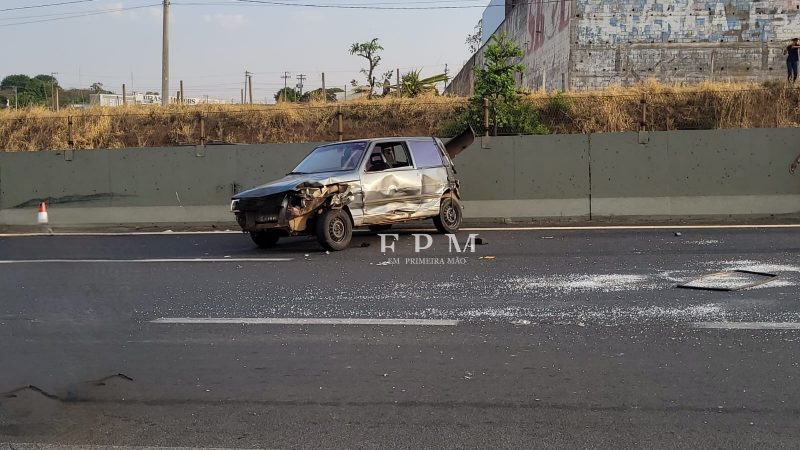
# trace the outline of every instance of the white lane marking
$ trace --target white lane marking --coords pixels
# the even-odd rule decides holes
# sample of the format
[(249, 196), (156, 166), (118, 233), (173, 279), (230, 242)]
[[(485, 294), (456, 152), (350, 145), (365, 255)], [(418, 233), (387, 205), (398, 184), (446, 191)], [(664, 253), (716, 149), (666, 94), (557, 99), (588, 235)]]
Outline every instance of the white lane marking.
[(460, 320), (428, 319), (382, 319), (334, 318), (158, 318), (150, 323), (169, 324), (236, 324), (279, 325), (372, 325), (411, 326), (455, 326), (459, 324)]
[(693, 324), (693, 328), (704, 329), (730, 329), (753, 330), (800, 330), (800, 323), (796, 322), (698, 322)]
[(469, 228), (461, 228), (460, 231), (537, 231), (560, 230), (572, 231), (591, 230), (661, 230), (684, 229), (779, 229), (784, 228), (789, 229), (796, 228), (800, 228), (800, 224), (772, 224), (752, 225), (738, 224), (724, 225), (720, 224), (718, 225), (632, 225), (602, 226), (558, 226), (548, 227), (544, 226), (532, 227), (501, 227)]
[[(65, 450), (156, 450), (235, 450), (231, 448), (203, 447), (164, 447), (142, 446), (117, 446), (95, 445), (73, 445), (61, 444), (39, 443), (6, 443), (0, 442), (0, 450)], [(246, 449), (235, 449), (238, 450), (248, 450)]]
[(227, 231), (179, 231), (181, 232), (167, 231), (137, 232), (57, 232), (51, 233), (37, 232), (15, 233), (0, 233), (0, 237), (26, 237), (49, 236), (85, 236), (89, 237), (98, 236), (139, 236), (162, 235), (191, 235), (195, 234), (202, 235), (216, 235), (245, 234), (241, 231), (225, 230)]
[(169, 258), (165, 259), (46, 259), (24, 260), (0, 260), (0, 264), (27, 264), (50, 263), (208, 263), (231, 262), (283, 262), (292, 261), (292, 258)]
[[(461, 231), (571, 231), (594, 230), (648, 230), (719, 229), (789, 229), (800, 228), (800, 224), (769, 224), (753, 225), (737, 224), (725, 225), (721, 224), (715, 225), (621, 225), (599, 226), (541, 226), (519, 227), (473, 227), (461, 228)], [(26, 237), (49, 236), (137, 236), (160, 235), (217, 235), (244, 234), (240, 231), (183, 231), (179, 232), (165, 231), (156, 231), (154, 232), (73, 232), (41, 233), (0, 233), (0, 237)], [(407, 232), (429, 232), (434, 228), (397, 228), (396, 231)], [(357, 232), (366, 230), (354, 230)]]

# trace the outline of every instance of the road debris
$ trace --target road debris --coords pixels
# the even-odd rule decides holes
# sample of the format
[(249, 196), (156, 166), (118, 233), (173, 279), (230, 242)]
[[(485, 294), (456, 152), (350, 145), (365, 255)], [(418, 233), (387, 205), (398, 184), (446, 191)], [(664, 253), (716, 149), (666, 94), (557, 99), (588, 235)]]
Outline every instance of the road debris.
[(496, 259), (496, 256), (482, 256), (478, 258), (481, 260), (492, 260)]
[(777, 278), (777, 274), (739, 269), (716, 272), (694, 278), (684, 283), (676, 285), (679, 288), (718, 291), (735, 291), (749, 288), (767, 283)]

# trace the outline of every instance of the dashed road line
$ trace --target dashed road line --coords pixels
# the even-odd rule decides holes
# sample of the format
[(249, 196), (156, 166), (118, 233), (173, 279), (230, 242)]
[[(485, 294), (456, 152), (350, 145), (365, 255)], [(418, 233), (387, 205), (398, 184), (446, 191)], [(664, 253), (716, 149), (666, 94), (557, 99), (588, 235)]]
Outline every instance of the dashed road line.
[(693, 327), (699, 329), (719, 329), (742, 330), (800, 330), (800, 323), (796, 322), (698, 322), (692, 324)]
[(257, 325), (370, 325), (393, 326), (456, 326), (461, 322), (457, 320), (435, 319), (384, 319), (362, 318), (160, 318), (151, 321), (151, 323), (164, 324), (234, 324)]
[(225, 263), (234, 262), (241, 263), (264, 262), (285, 262), (292, 261), (294, 258), (166, 258), (162, 259), (43, 259), (21, 260), (0, 260), (0, 264), (38, 264), (61, 263)]

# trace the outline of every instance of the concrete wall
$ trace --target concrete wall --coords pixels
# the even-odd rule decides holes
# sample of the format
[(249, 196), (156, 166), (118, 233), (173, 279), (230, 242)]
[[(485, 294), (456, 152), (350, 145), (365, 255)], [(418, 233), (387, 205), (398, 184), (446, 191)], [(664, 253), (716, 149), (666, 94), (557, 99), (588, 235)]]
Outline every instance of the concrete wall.
[[(786, 71), (782, 51), (792, 37), (800, 37), (800, 3), (796, 0), (770, 0), (760, 1), (738, 0), (725, 1), (687, 0), (675, 2), (656, 0), (534, 0), (519, 4), (509, 13), (497, 32), (506, 32), (526, 54), (522, 62), (526, 67), (524, 75), (518, 82), (520, 87), (535, 89), (546, 86), (548, 90), (576, 90), (599, 89), (614, 85), (629, 85), (649, 79), (655, 79), (664, 83), (712, 81), (732, 81), (755, 82), (784, 79)], [(472, 91), (471, 67), (482, 65), (481, 51), (468, 62), (455, 79), (449, 91), (461, 95), (470, 95)]]
[(489, 149), (482, 149), (479, 143), (464, 151), (455, 161), (462, 187), (462, 194), (465, 201), (465, 218), (503, 218), (572, 217), (589, 218), (589, 152), (587, 135), (554, 135), (549, 136), (526, 136), (490, 138)]
[(662, 0), (576, 0), (576, 40), (580, 45), (588, 42), (618, 44), (646, 42), (667, 42), (682, 43), (705, 42), (770, 42), (783, 41), (800, 35), (800, 11), (796, 0), (712, 0), (687, 0), (666, 2)]
[[(746, 129), (574, 135), (492, 137), (483, 149), (479, 140), (456, 159), (468, 218), (579, 218), (619, 216), (702, 216), (795, 214), (800, 212), (800, 178), (789, 175), (788, 166), (798, 152), (799, 129)], [(290, 144), (75, 151), (70, 162), (63, 151), (0, 153), (0, 225), (33, 225), (36, 207), (41, 200), (48, 201), (52, 225), (147, 224), (233, 222), (227, 206), (232, 193), (283, 176), (311, 149), (315, 144)]]
[[(531, 89), (539, 89), (545, 86), (550, 90), (564, 90), (570, 85), (568, 80), (570, 47), (570, 14), (573, 0), (532, 0), (513, 7), (503, 22), (496, 30), (494, 34), (504, 33), (525, 53), (520, 62), (524, 67), (524, 71), (517, 82), (519, 86)], [(474, 82), (473, 67), (483, 67), (483, 46), (465, 65), (448, 86), (447, 92), (457, 95), (467, 96), (472, 95)]]
[(638, 133), (607, 133), (591, 135), (592, 212), (594, 216), (690, 216), (795, 214), (800, 212), (800, 177), (792, 176), (787, 169), (799, 151), (796, 143), (800, 135), (799, 129), (736, 129), (662, 132), (648, 133), (646, 144), (640, 144)]

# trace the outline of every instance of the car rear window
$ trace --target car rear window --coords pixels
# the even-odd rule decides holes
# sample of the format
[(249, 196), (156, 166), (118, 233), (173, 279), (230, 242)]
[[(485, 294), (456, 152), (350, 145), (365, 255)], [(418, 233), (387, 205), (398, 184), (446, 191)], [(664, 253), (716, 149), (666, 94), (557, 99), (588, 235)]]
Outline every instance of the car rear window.
[(443, 166), (443, 162), (439, 148), (433, 140), (429, 141), (410, 141), (409, 143), (412, 155), (417, 167), (417, 168), (436, 167)]

